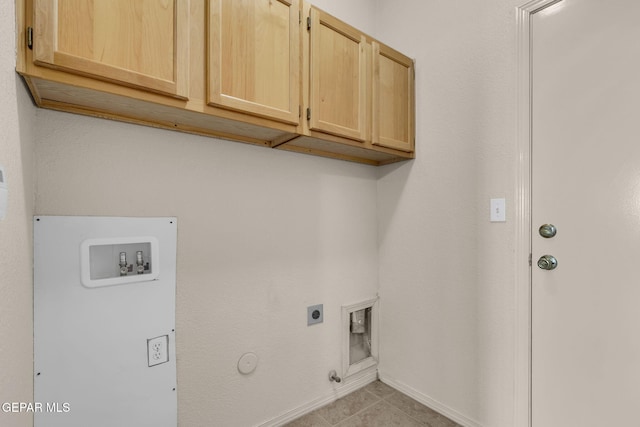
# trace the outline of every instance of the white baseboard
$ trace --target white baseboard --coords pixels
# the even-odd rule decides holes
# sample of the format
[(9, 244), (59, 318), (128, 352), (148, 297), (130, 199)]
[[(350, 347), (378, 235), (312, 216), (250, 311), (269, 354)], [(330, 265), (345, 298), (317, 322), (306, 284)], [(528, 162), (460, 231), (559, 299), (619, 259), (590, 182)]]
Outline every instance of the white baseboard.
[(285, 413), (279, 416), (257, 426), (258, 427), (275, 427), (283, 425), (324, 406), (331, 403), (344, 396), (378, 379), (377, 370), (373, 369), (352, 376), (348, 378), (341, 383), (335, 385), (334, 390), (329, 394), (318, 398), (306, 404)]
[(379, 372), (379, 377), (380, 381), (416, 400), (417, 401), (447, 417), (465, 427), (484, 427), (478, 422), (469, 418), (455, 410), (428, 396), (390, 377), (386, 376), (383, 372)]

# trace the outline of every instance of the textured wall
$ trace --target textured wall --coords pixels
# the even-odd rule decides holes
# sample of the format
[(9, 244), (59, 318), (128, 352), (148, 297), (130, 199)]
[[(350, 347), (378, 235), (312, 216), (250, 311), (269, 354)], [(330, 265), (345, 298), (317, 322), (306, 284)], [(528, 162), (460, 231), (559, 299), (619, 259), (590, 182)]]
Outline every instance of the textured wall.
[[(375, 295), (379, 271), (381, 299), (381, 374), (387, 379), (470, 420), (487, 427), (513, 426), (514, 246), (513, 200), (515, 176), (515, 7), (521, 3), (514, 0), (460, 1), (316, 0), (316, 5), (417, 59), (417, 160), (379, 169), (61, 113), (37, 110), (37, 214), (179, 216), (178, 303), (178, 367), (180, 420), (182, 426), (258, 424), (330, 393), (325, 372), (339, 366), (339, 306)], [(13, 2), (0, 6), (0, 87), (4, 102), (0, 104), (0, 162), (9, 168), (11, 214), (0, 225), (0, 361), (0, 400), (31, 400), (31, 351), (31, 136), (33, 109), (14, 71)], [(237, 375), (234, 364), (244, 351), (256, 351), (261, 357), (257, 372), (247, 378)], [(487, 218), (490, 197), (507, 197), (507, 224), (490, 224)], [(304, 319), (306, 305), (324, 302), (326, 320), (323, 326), (307, 328)], [(0, 414), (0, 425), (30, 425), (30, 417)]]
[[(32, 402), (33, 365), (32, 324), (32, 244), (33, 180), (32, 130), (35, 111), (21, 81), (15, 72), (15, 14), (12, 0), (0, 4), (0, 164), (4, 165), (9, 191), (9, 208), (5, 220), (0, 221), (0, 404), (6, 402)], [(32, 424), (32, 414), (13, 414), (0, 411), (0, 425), (9, 427), (28, 426)]]
[[(67, 215), (178, 216), (177, 337), (179, 418), (181, 426), (254, 426), (333, 392), (326, 373), (341, 366), (341, 306), (375, 296), (377, 290), (376, 181), (373, 167), (272, 150), (241, 144), (39, 109), (37, 137), (37, 214)], [(239, 374), (236, 367), (239, 357), (250, 350), (261, 358), (257, 370), (247, 377)], [(306, 324), (306, 306), (323, 302), (325, 323), (308, 328)]]
[[(514, 0), (475, 1), (409, 0), (401, 2), (377, 0), (377, 36), (417, 59), (417, 159), (409, 164), (390, 165), (379, 170), (379, 210), (381, 322), (381, 375), (426, 400), (436, 402), (464, 417), (472, 425), (513, 427), (513, 408), (515, 235), (514, 206), (516, 151), (516, 30), (515, 9), (521, 2)], [(507, 223), (489, 223), (489, 199), (507, 197)]]
[[(70, 215), (178, 216), (177, 336), (179, 421), (181, 426), (223, 425), (228, 427), (257, 425), (321, 398), (332, 397), (334, 386), (327, 379), (328, 370), (341, 368), (341, 306), (375, 297), (377, 290), (377, 256), (376, 171), (373, 167), (271, 150), (252, 146), (38, 109), (36, 148), (37, 183), (36, 214)], [(345, 4), (316, 2), (333, 13), (339, 7), (345, 19), (353, 16), (355, 25), (371, 31), (373, 11), (365, 0)], [(239, 374), (236, 367), (239, 357), (248, 350), (257, 353), (260, 359), (257, 370), (247, 377)], [(325, 323), (311, 327), (306, 326), (306, 306), (323, 302)]]
[(335, 16), (361, 31), (374, 37), (376, 36), (376, 23), (377, 9), (375, 6), (375, 0), (351, 0), (347, 1), (341, 0), (313, 0), (310, 3), (326, 12)]

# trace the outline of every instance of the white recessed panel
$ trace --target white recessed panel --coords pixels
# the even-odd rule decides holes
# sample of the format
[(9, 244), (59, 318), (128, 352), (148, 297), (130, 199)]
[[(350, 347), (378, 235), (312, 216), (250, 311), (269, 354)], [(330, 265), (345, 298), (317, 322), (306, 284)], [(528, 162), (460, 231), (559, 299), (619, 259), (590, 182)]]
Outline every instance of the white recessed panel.
[[(34, 402), (54, 403), (50, 408), (61, 407), (68, 411), (44, 411), (34, 413), (34, 427), (79, 427), (146, 426), (173, 427), (177, 425), (175, 334), (176, 249), (177, 225), (176, 218), (134, 218), (38, 216), (34, 221)], [(126, 253), (126, 273), (120, 277), (120, 252)]]
[(81, 254), (81, 276), (82, 284), (87, 287), (99, 287), (155, 280), (160, 274), (160, 265), (157, 261), (159, 256), (159, 249), (158, 240), (153, 236), (139, 237), (128, 237), (86, 239), (80, 246)]

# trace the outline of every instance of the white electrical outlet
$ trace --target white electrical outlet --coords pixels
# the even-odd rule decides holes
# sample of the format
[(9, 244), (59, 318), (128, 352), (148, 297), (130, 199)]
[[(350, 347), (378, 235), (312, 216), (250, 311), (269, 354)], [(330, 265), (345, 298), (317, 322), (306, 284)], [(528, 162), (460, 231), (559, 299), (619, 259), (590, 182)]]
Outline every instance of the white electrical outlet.
[(169, 361), (168, 350), (168, 335), (164, 335), (151, 339), (147, 339), (148, 353), (148, 365), (149, 367), (164, 363)]

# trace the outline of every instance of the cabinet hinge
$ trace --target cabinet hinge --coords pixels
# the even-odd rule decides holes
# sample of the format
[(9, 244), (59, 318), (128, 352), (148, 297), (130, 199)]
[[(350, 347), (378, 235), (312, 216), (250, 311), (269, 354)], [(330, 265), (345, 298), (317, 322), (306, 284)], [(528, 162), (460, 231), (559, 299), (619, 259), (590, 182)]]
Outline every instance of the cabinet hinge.
[(309, 17), (307, 17), (307, 30), (310, 30), (311, 28), (311, 18)]
[(307, 108), (306, 112), (306, 116), (307, 120), (310, 120), (311, 116), (311, 109), (309, 108)]
[(302, 11), (299, 10), (299, 25), (302, 21)]
[(302, 108), (300, 104), (299, 107), (299, 119), (302, 115)]
[(33, 28), (31, 27), (27, 27), (26, 35), (27, 39), (27, 47), (32, 50), (33, 48)]
[(530, 253), (529, 256), (528, 263), (529, 261), (529, 266), (532, 266), (532, 253)]

